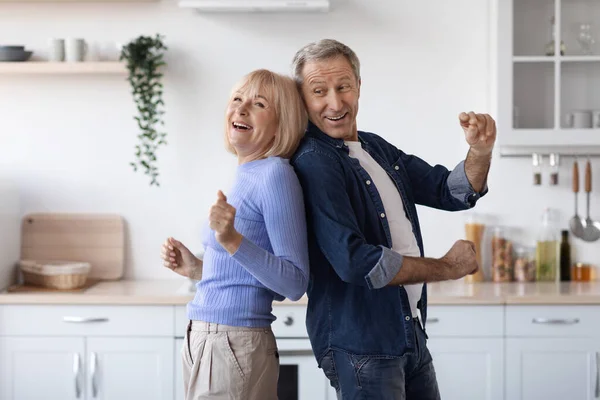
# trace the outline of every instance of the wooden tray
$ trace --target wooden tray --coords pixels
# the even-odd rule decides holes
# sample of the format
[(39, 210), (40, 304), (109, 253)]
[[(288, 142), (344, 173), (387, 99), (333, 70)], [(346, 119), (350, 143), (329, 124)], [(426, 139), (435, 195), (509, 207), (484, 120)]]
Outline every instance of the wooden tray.
[(123, 276), (124, 266), (124, 248), (125, 244), (124, 223), (122, 217), (116, 215), (96, 214), (71, 214), (38, 213), (26, 215), (22, 220), (21, 233), (21, 259), (26, 259), (52, 261), (82, 261), (91, 263), (91, 270), (88, 277), (92, 279), (113, 280), (119, 279)]
[(82, 288), (63, 290), (30, 285), (20, 284), (16, 284), (11, 286), (7, 288), (7, 292), (12, 293), (30, 293), (34, 292), (43, 293), (76, 293), (84, 291), (95, 285), (100, 280), (94, 279), (87, 279), (85, 284)]

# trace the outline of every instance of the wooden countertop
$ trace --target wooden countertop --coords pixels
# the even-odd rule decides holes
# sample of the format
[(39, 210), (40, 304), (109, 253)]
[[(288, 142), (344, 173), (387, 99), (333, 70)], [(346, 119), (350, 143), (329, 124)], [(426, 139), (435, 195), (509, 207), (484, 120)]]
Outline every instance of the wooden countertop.
[[(480, 283), (468, 284), (461, 281), (452, 282), (434, 283), (428, 285), (428, 301), (430, 305), (491, 305), (514, 304), (530, 305), (565, 304), (600, 304), (600, 282), (574, 283)], [(36, 292), (26, 293), (9, 293), (5, 291), (0, 293), (0, 304), (96, 304), (119, 305), (186, 305), (193, 297), (193, 293), (188, 290), (190, 284), (183, 280), (121, 280), (100, 282), (86, 290), (75, 293)], [(307, 300), (306, 296), (296, 302), (289, 301), (275, 302), (273, 306), (282, 305), (306, 305)]]

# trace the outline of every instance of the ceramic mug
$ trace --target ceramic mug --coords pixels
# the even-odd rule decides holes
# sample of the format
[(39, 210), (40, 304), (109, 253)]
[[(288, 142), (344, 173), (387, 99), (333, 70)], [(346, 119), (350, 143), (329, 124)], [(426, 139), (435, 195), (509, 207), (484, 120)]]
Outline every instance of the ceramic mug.
[(71, 62), (83, 62), (87, 53), (88, 47), (84, 39), (76, 38), (70, 38), (65, 41), (65, 57), (66, 61)]
[(48, 60), (52, 62), (60, 62), (64, 61), (65, 57), (65, 43), (64, 39), (54, 38), (50, 38), (48, 45)]
[(579, 111), (574, 111), (566, 115), (566, 122), (568, 127), (572, 128), (583, 129), (587, 129), (592, 128), (593, 124), (592, 112), (588, 110), (577, 110)]

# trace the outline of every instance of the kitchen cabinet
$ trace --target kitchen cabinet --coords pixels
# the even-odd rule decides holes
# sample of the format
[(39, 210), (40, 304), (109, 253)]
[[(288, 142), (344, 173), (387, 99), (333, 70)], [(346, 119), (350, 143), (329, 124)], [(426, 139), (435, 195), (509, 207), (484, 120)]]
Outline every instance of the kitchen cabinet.
[(137, 398), (161, 400), (172, 399), (174, 395), (174, 310), (172, 306), (35, 306), (12, 305), (0, 307), (0, 396), (1, 400), (70, 399), (126, 400)]
[(597, 317), (600, 307), (583, 305), (571, 306), (523, 306), (513, 305), (506, 308), (506, 398), (513, 400), (529, 400), (596, 399), (600, 398), (600, 324)]
[(73, 400), (85, 398), (84, 389), (85, 382), (83, 375), (85, 348), (85, 342), (84, 338), (60, 337), (0, 337), (0, 400), (43, 400), (50, 399)]
[(427, 330), (429, 336), (428, 347), (432, 356), (441, 395), (443, 399), (455, 400), (502, 400), (504, 391), (504, 307), (496, 305), (491, 306), (429, 306)]
[(503, 338), (436, 338), (429, 341), (428, 347), (432, 355), (440, 392), (444, 400), (504, 400), (503, 393)]
[(597, 399), (600, 395), (598, 361), (600, 346), (600, 339), (544, 338), (508, 338), (506, 345), (506, 389), (506, 398), (513, 400), (536, 400), (540, 399), (551, 400), (578, 399), (578, 400)]
[[(492, 0), (490, 9), (492, 13), (492, 69), (495, 82), (493, 96), (497, 111), (497, 122), (502, 134), (497, 137), (500, 148), (520, 148), (531, 146), (544, 149), (569, 146), (582, 148), (600, 145), (600, 51), (598, 31), (589, 24), (600, 19), (600, 2), (593, 0)], [(587, 45), (595, 39), (596, 45)]]

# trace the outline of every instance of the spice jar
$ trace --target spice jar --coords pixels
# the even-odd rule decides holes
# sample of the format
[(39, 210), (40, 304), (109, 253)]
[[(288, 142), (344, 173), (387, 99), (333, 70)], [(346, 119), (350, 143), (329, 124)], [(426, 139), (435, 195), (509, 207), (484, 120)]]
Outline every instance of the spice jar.
[(535, 281), (536, 272), (535, 255), (535, 250), (531, 248), (521, 246), (516, 249), (516, 256), (514, 262), (514, 275), (515, 281), (522, 282), (531, 282)]
[(592, 275), (592, 266), (588, 264), (581, 263), (577, 263), (572, 266), (571, 272), (571, 280), (579, 282), (586, 282), (591, 281)]
[(541, 169), (542, 161), (542, 155), (536, 153), (532, 154), (533, 177), (534, 177), (533, 181), (534, 185), (541, 185), (542, 183), (542, 173)]
[(506, 239), (502, 228), (496, 227), (494, 230), (491, 243), (492, 245), (492, 281), (497, 282), (510, 282), (512, 279), (512, 242)]

